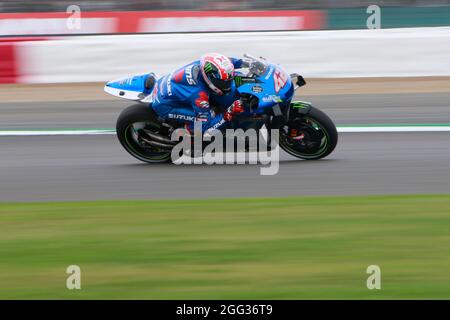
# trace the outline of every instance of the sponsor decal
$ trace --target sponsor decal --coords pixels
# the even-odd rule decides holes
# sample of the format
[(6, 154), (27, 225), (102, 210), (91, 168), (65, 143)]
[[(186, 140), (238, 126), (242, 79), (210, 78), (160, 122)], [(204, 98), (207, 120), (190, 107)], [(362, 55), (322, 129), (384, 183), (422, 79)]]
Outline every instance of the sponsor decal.
[(221, 120), (212, 126), (206, 131), (209, 132), (210, 132), (217, 129), (218, 128), (223, 124), (226, 122), (224, 121), (226, 120), (222, 119)]
[(251, 78), (238, 76), (235, 76), (234, 79), (236, 86), (240, 86), (247, 83), (255, 83), (257, 82), (255, 78)]
[(252, 87), (252, 91), (256, 93), (260, 93), (263, 92), (263, 87), (262, 87), (259, 85), (255, 85)]
[(292, 102), (291, 105), (293, 108), (297, 108), (304, 109), (310, 107), (311, 104), (309, 102), (295, 101), (296, 102)]
[(172, 90), (171, 85), (172, 73), (168, 76), (167, 77), (166, 84), (167, 88), (167, 92), (168, 96), (172, 96)]
[(169, 113), (168, 116), (169, 119), (182, 120), (188, 121), (192, 121), (192, 123), (195, 119), (195, 117), (194, 116), (190, 116), (182, 114), (173, 114)]
[(207, 62), (204, 67), (205, 74), (206, 72), (207, 74), (211, 72), (212, 72), (213, 68), (213, 65), (211, 63)]
[(197, 114), (196, 121), (207, 122), (208, 120), (208, 114), (199, 114), (198, 116)]
[(186, 79), (189, 85), (196, 85), (196, 82), (193, 77), (193, 65), (191, 65), (185, 68), (186, 78)]
[(195, 105), (200, 108), (206, 109), (209, 108), (209, 98), (208, 94), (204, 91), (202, 91), (199, 93), (199, 97), (195, 100)]
[(237, 87), (241, 86), (242, 84), (242, 77), (238, 76), (235, 76), (234, 79), (234, 81)]
[(275, 95), (267, 95), (262, 98), (262, 101), (268, 103), (266, 102), (270, 102), (277, 103), (282, 102), (282, 100), (279, 96)]
[(184, 69), (181, 69), (175, 73), (173, 77), (174, 81), (178, 83), (182, 81), (184, 73)]
[(276, 70), (274, 73), (274, 84), (275, 92), (278, 93), (286, 84), (288, 79), (288, 75), (283, 70), (277, 69)]

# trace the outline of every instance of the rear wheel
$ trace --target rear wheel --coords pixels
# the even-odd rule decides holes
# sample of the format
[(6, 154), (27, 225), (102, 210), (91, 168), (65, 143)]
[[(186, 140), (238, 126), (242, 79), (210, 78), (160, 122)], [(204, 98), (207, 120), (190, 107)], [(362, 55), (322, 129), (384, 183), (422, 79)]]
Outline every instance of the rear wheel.
[(310, 110), (307, 114), (301, 115), (289, 121), (285, 125), (280, 128), (280, 135), (279, 139), (280, 147), (288, 153), (299, 158), (309, 160), (316, 160), (327, 156), (334, 150), (337, 144), (338, 138), (336, 127), (330, 118), (325, 113), (312, 106)]
[(156, 163), (169, 162), (171, 159), (171, 150), (167, 148), (149, 145), (141, 136), (142, 130), (147, 130), (151, 132), (159, 134), (162, 128), (153, 111), (148, 105), (138, 104), (129, 107), (122, 111), (116, 123), (116, 130), (117, 136), (121, 144), (129, 154), (142, 161), (150, 163)]

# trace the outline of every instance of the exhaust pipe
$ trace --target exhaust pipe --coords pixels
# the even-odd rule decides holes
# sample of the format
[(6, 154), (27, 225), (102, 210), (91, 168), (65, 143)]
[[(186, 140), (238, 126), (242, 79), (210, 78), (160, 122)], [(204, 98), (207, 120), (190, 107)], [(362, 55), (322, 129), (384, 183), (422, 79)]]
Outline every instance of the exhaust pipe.
[(146, 143), (154, 147), (156, 147), (166, 149), (171, 149), (179, 142), (177, 141), (173, 141), (163, 136), (150, 131), (145, 129), (140, 129), (138, 130), (139, 136), (139, 138), (143, 140)]
[(170, 150), (174, 147), (171, 145), (169, 145), (162, 143), (150, 140), (145, 137), (140, 136), (139, 138), (147, 144), (153, 147), (157, 147), (157, 148)]
[(151, 139), (156, 141), (167, 145), (172, 146), (176, 145), (179, 142), (177, 141), (173, 141), (163, 136), (150, 131), (145, 129), (142, 129), (138, 131), (140, 131), (142, 130), (144, 134), (151, 138)]

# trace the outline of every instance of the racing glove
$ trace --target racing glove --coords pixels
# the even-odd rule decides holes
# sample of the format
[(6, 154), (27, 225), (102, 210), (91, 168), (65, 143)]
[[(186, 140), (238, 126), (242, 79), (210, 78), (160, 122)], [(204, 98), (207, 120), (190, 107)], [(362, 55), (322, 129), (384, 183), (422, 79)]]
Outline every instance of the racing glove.
[(232, 103), (232, 104), (225, 112), (223, 116), (224, 120), (227, 121), (231, 121), (235, 115), (239, 114), (245, 111), (242, 103), (240, 100), (237, 100)]

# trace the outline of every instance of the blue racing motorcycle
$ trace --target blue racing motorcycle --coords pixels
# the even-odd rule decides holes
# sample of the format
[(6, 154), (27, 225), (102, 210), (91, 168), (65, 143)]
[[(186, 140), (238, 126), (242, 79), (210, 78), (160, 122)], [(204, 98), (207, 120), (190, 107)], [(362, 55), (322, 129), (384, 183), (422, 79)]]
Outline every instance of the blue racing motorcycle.
[[(242, 102), (246, 110), (233, 119), (232, 124), (233, 129), (254, 129), (258, 131), (265, 127), (267, 129), (279, 129), (279, 146), (294, 157), (310, 160), (319, 159), (328, 155), (335, 149), (338, 139), (336, 127), (330, 118), (324, 113), (307, 102), (293, 100), (295, 90), (306, 84), (302, 76), (295, 74), (288, 75), (280, 66), (261, 58), (245, 55), (252, 66), (247, 73), (237, 73), (234, 80)], [(117, 136), (122, 146), (133, 156), (142, 161), (152, 163), (171, 161), (171, 151), (178, 142), (171, 140), (171, 135), (174, 130), (183, 127), (183, 122), (175, 119), (161, 120), (149, 106), (151, 102), (151, 92), (155, 83), (155, 78), (149, 74), (145, 74), (108, 82), (105, 87), (104, 91), (115, 96), (139, 102), (123, 110), (117, 121), (116, 128)], [(267, 135), (267, 143), (270, 147), (270, 135)], [(225, 110), (213, 110), (217, 113)]]

